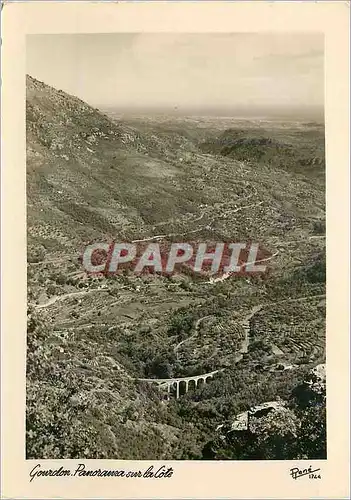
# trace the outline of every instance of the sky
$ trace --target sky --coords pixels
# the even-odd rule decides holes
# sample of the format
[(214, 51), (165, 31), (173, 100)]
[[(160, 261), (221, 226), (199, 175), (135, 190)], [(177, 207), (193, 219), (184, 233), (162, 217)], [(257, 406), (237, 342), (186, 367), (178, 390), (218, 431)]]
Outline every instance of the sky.
[(283, 110), (306, 114), (323, 111), (324, 93), (324, 41), (322, 35), (313, 34), (284, 34), (136, 34), (89, 34), (27, 35), (27, 73), (45, 83), (79, 97), (95, 107), (125, 111), (150, 111), (173, 112), (181, 114), (210, 114), (217, 113), (221, 116), (235, 114), (238, 110), (252, 114), (264, 110), (274, 113)]

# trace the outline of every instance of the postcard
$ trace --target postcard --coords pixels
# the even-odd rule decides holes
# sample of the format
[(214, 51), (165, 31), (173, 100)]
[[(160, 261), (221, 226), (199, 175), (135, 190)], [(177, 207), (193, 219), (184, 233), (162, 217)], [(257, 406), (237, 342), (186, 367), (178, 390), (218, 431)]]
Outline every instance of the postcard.
[(2, 498), (133, 499), (261, 499), (349, 498), (349, 232), (349, 2), (36, 2), (4, 2), (2, 10), (2, 324)]

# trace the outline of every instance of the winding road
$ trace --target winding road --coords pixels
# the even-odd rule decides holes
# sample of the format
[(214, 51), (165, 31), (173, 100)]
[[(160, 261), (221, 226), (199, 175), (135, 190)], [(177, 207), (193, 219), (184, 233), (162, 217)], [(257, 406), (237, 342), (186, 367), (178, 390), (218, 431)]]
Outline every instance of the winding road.
[(48, 301), (42, 304), (29, 304), (32, 306), (36, 308), (36, 309), (40, 309), (48, 307), (52, 305), (57, 302), (62, 301), (68, 298), (75, 297), (77, 297), (87, 295), (92, 293), (105, 292), (109, 292), (109, 289), (105, 288), (101, 288), (97, 289), (93, 289), (75, 292), (71, 292), (69, 293), (51, 297)]
[(176, 353), (183, 344), (189, 341), (197, 335), (199, 331), (199, 328), (202, 322), (206, 319), (210, 317), (211, 317), (211, 315), (207, 315), (202, 317), (197, 320), (196, 320), (194, 328), (194, 333), (190, 336), (180, 342), (176, 345), (174, 349), (174, 353)]

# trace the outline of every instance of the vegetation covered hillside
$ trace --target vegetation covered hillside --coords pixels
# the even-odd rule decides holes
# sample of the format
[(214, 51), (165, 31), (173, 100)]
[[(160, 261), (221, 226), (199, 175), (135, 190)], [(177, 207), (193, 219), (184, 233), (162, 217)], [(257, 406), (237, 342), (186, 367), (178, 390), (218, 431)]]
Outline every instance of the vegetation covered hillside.
[[(28, 246), (27, 418), (27, 458), (209, 459), (256, 458), (320, 458), (325, 455), (324, 396), (315, 406), (313, 393), (306, 391), (303, 405), (295, 392), (310, 380), (311, 369), (325, 362), (325, 242), (324, 131), (319, 124), (244, 121), (203, 117), (119, 117), (111, 111), (107, 115), (76, 98), (27, 76), (27, 200)], [(184, 271), (172, 276), (123, 274), (87, 276), (80, 257), (88, 241), (205, 242), (255, 241), (267, 251), (269, 271), (264, 275), (234, 276), (218, 281)], [(269, 419), (256, 424), (259, 431), (234, 434), (228, 429), (239, 415), (264, 403), (285, 401), (277, 410), (285, 427), (291, 420), (299, 431), (288, 436), (289, 449), (272, 445), (280, 431)], [(190, 377), (217, 371), (207, 384), (180, 386), (180, 399), (172, 388), (168, 400), (162, 390), (144, 379), (166, 379)], [(227, 430), (222, 441), (218, 429)]]

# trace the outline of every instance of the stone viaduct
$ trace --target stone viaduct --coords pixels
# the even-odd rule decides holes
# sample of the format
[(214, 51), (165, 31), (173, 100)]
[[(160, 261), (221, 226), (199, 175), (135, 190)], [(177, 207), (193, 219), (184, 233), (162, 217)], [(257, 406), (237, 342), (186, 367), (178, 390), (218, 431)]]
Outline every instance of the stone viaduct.
[(168, 398), (173, 388), (177, 400), (180, 396), (181, 383), (183, 385), (185, 395), (189, 389), (196, 389), (200, 385), (206, 383), (208, 379), (212, 379), (214, 375), (218, 373), (223, 371), (223, 369), (220, 370), (216, 370), (205, 374), (181, 378), (161, 379), (135, 379), (140, 381), (145, 382), (152, 384), (157, 384), (160, 389), (167, 391)]

